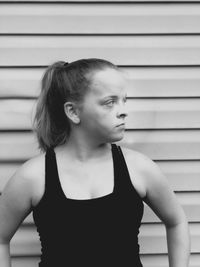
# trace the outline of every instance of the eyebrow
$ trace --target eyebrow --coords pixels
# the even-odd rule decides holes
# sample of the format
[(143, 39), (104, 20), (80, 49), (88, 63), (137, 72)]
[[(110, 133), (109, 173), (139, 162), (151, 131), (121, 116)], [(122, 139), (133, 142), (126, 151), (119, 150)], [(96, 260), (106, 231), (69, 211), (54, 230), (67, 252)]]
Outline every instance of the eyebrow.
[(115, 99), (119, 97), (115, 95), (109, 95), (104, 97), (101, 99), (105, 100), (109, 98), (114, 98)]
[[(116, 95), (109, 95), (102, 98), (104, 100), (108, 98), (112, 98), (117, 99), (119, 97)], [(127, 98), (127, 92), (126, 95), (125, 94), (124, 98)]]

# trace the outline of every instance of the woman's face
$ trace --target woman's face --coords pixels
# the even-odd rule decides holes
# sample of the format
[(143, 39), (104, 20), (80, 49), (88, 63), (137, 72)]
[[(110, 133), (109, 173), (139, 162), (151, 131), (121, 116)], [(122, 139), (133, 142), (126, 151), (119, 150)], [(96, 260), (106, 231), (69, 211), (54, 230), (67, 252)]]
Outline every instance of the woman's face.
[(80, 118), (81, 122), (80, 126), (84, 132), (90, 138), (97, 140), (101, 142), (113, 142), (121, 140), (123, 138), (125, 129), (125, 118), (127, 114), (125, 106), (126, 98), (126, 93), (127, 81), (124, 76), (121, 72), (110, 68), (105, 69), (100, 71), (95, 72), (92, 76), (91, 80), (92, 80), (90, 88), (84, 97), (80, 114)]

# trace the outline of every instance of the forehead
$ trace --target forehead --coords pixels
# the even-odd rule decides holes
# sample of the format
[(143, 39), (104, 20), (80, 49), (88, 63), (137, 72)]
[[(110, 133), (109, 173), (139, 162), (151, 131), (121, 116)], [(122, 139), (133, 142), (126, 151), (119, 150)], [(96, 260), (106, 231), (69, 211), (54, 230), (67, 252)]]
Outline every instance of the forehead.
[(92, 76), (91, 80), (92, 80), (91, 84), (91, 88), (90, 92), (94, 95), (101, 97), (103, 97), (107, 95), (116, 95), (124, 93), (126, 93), (126, 90), (127, 80), (124, 74), (121, 72), (117, 70), (109, 68), (107, 68), (107, 69), (95, 72)]

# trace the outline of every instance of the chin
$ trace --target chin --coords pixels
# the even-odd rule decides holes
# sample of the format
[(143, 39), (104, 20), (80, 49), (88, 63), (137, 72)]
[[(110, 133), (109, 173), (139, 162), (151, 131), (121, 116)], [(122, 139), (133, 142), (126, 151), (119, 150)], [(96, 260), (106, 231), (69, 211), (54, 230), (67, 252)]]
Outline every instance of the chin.
[(124, 134), (123, 134), (116, 136), (112, 136), (112, 139), (111, 137), (109, 142), (116, 142), (120, 141), (124, 138)]

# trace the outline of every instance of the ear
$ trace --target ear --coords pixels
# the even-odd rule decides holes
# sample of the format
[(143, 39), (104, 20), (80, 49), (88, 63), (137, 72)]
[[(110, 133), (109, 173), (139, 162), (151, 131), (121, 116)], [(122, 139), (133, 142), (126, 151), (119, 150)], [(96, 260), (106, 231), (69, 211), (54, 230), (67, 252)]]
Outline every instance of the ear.
[(79, 124), (80, 123), (79, 110), (76, 104), (72, 102), (68, 102), (64, 103), (64, 111), (69, 120), (75, 124)]

